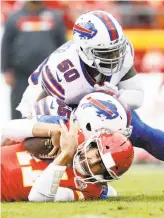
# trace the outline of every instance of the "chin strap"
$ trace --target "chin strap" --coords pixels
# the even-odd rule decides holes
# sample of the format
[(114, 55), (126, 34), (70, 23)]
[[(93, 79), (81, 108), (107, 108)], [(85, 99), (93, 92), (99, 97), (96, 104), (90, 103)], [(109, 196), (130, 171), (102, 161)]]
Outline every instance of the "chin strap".
[(87, 184), (85, 183), (81, 177), (76, 176), (74, 179), (75, 184), (76, 188), (81, 190), (87, 188)]

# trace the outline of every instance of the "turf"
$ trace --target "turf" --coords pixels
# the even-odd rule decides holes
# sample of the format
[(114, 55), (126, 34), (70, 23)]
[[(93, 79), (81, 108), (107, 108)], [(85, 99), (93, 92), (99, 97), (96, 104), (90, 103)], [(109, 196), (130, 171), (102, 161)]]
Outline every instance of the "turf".
[(26, 202), (16, 203), (2, 203), (2, 218), (47, 218), (51, 217), (58, 218), (109, 218), (148, 218), (152, 217), (157, 218), (164, 218), (164, 165), (156, 166), (150, 166), (141, 165), (137, 166), (133, 166), (126, 175), (123, 176), (121, 180), (110, 183), (114, 187), (115, 187), (119, 194), (119, 197), (110, 199), (106, 201), (83, 202), (55, 203), (30, 203)]

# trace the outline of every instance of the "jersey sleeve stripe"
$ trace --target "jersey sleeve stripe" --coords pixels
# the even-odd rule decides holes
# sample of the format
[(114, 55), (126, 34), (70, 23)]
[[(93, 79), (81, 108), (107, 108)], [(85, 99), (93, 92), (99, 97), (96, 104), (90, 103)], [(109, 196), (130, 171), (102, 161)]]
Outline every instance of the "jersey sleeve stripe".
[(45, 59), (42, 63), (43, 64), (40, 64), (38, 68), (30, 75), (28, 82), (31, 83), (31, 82), (35, 85), (39, 84), (38, 83), (38, 80), (41, 73), (44, 65), (48, 62), (49, 57)]
[(45, 85), (48, 92), (52, 95), (58, 96), (61, 100), (65, 100), (64, 96), (59, 93), (57, 89), (56, 91), (56, 88), (52, 85), (47, 76), (45, 70), (44, 70), (42, 75), (42, 79), (44, 84)]
[(30, 80), (29, 83), (31, 83), (31, 82), (35, 85), (39, 84), (38, 83), (38, 80), (40, 73), (36, 71), (35, 71), (30, 75), (29, 80)]
[(77, 201), (78, 200), (83, 200), (84, 198), (84, 194), (83, 196), (82, 192), (74, 190), (73, 191), (74, 195), (74, 199)]
[(76, 191), (76, 192), (78, 196), (78, 197), (79, 200), (83, 200), (84, 198), (84, 196), (82, 192), (80, 191)]
[(49, 57), (45, 59), (39, 67), (39, 73), (41, 73), (44, 66), (48, 61), (49, 59)]
[(60, 83), (57, 82), (57, 81), (48, 67), (47, 65), (46, 67), (46, 73), (49, 79), (53, 86), (54, 85), (56, 87), (59, 92), (63, 95), (65, 95), (65, 91), (62, 87)]

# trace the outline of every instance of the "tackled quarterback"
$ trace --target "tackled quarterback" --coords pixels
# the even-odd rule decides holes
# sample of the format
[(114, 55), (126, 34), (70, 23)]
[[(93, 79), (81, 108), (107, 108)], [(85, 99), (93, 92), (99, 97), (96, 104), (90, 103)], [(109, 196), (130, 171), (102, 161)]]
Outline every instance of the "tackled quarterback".
[(37, 201), (64, 201), (100, 199), (106, 199), (111, 196), (117, 196), (116, 192), (107, 182), (117, 179), (128, 170), (132, 163), (134, 154), (133, 146), (141, 147), (159, 159), (164, 160), (164, 133), (160, 130), (151, 128), (142, 121), (134, 110), (142, 105), (144, 95), (142, 86), (138, 80), (138, 76), (133, 65), (134, 53), (132, 45), (125, 35), (118, 21), (110, 14), (104, 11), (91, 11), (80, 16), (75, 23), (73, 30), (73, 40), (68, 42), (53, 52), (30, 76), (28, 86), (17, 109), (21, 112), (24, 119), (16, 120), (11, 120), (3, 130), (2, 150), (2, 201), (20, 201), (24, 200)]

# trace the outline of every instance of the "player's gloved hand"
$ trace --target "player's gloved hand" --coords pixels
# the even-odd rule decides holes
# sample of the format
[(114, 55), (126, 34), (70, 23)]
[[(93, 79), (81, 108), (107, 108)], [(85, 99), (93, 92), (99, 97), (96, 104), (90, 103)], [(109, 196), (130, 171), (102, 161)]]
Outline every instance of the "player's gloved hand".
[(118, 90), (118, 87), (113, 85), (112, 84), (108, 82), (104, 82), (103, 86), (101, 86), (97, 84), (94, 85), (95, 90), (98, 91), (100, 90), (109, 91), (109, 94), (114, 95), (120, 96), (120, 94), (121, 94), (123, 90)]

